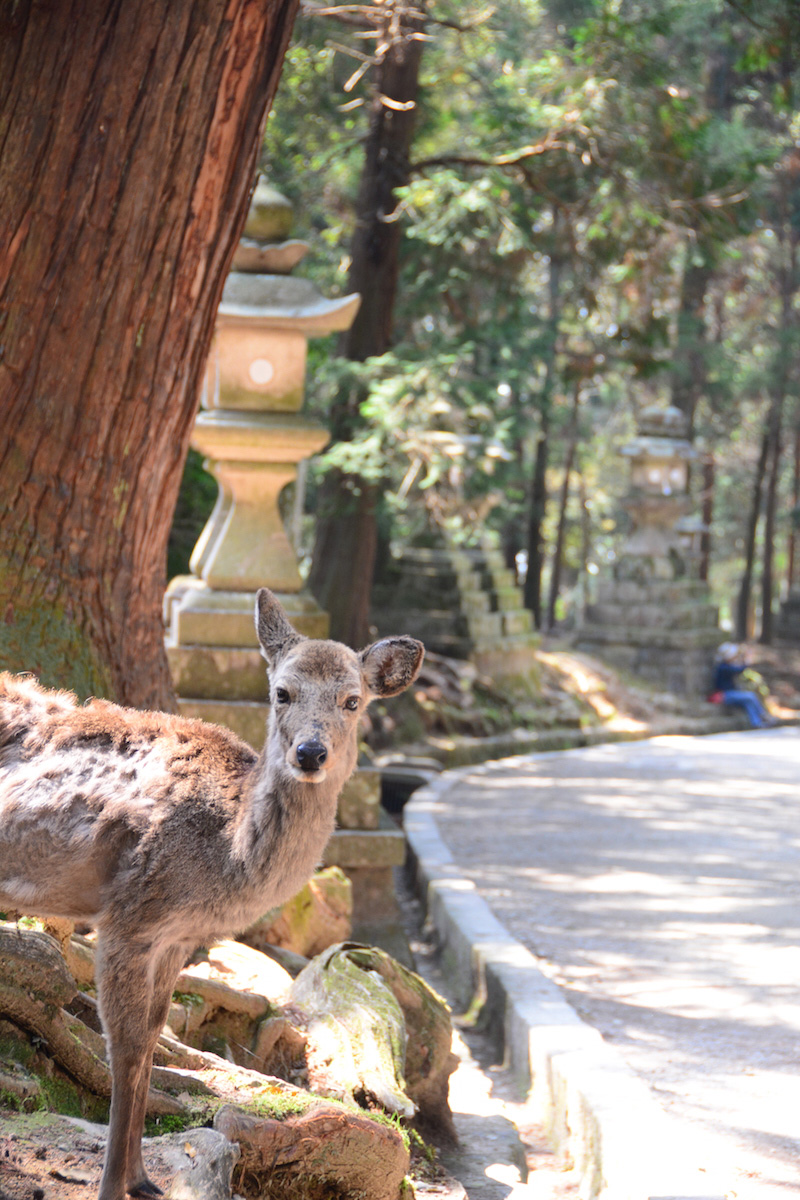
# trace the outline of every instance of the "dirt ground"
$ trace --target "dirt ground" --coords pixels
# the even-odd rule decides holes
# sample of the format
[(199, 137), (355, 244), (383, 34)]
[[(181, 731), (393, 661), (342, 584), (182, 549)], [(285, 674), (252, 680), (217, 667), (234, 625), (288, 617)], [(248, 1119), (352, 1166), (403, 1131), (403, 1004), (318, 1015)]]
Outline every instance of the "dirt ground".
[[(89, 1126), (90, 1131), (45, 1113), (30, 1114), (24, 1121), (24, 1129), (20, 1130), (20, 1114), (14, 1114), (15, 1133), (4, 1132), (12, 1115), (7, 1109), (0, 1108), (0, 1200), (84, 1200), (96, 1193), (99, 1186), (106, 1138)], [(165, 1189), (169, 1181), (169, 1170), (160, 1158), (157, 1148), (152, 1148), (145, 1157), (150, 1175), (154, 1182)]]

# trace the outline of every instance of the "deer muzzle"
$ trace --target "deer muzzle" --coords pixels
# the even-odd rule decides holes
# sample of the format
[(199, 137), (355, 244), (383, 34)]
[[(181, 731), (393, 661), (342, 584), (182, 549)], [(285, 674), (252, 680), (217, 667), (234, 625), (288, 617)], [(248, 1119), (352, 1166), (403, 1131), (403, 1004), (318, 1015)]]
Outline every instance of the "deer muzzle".
[(295, 752), (296, 760), (301, 772), (306, 776), (313, 776), (323, 773), (324, 765), (328, 757), (328, 750), (318, 739), (310, 739), (300, 743), (297, 747)]

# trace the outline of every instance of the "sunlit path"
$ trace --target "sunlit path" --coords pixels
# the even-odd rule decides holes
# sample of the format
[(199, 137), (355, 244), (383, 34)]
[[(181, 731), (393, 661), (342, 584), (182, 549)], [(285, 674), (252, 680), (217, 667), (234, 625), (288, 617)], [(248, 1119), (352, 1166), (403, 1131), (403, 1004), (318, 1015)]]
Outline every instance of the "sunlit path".
[(445, 798), (435, 817), (453, 856), (512, 934), (542, 959), (541, 967), (560, 984), (573, 1006), (610, 1041), (648, 1082), (665, 1109), (687, 1122), (686, 1129), (714, 1166), (727, 1170), (732, 1194), (764, 1198), (800, 1191), (800, 834), (799, 805), (800, 736), (795, 728), (697, 739), (672, 737), (515, 760), (468, 775)]

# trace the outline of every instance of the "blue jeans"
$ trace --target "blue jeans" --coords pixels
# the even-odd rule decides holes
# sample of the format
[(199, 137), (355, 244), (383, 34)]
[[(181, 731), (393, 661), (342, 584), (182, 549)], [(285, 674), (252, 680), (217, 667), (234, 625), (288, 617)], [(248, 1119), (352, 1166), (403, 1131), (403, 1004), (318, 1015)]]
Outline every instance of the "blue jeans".
[(767, 712), (756, 694), (747, 690), (727, 690), (722, 693), (724, 704), (742, 708), (745, 712), (751, 727), (756, 728), (762, 727), (767, 721)]

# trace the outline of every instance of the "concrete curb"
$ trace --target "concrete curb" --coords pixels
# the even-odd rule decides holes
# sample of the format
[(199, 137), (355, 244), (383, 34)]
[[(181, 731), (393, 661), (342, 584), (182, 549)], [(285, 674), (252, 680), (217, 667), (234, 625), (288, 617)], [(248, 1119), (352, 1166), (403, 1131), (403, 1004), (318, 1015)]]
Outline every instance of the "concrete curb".
[[(414, 793), (404, 809), (404, 822), (414, 883), (436, 932), (448, 980), (462, 1010), (479, 1007), (491, 1030), (501, 1039), (507, 1059), (527, 1091), (533, 1117), (546, 1128), (557, 1150), (565, 1154), (579, 1172), (583, 1200), (723, 1200), (726, 1191), (703, 1160), (703, 1146), (690, 1144), (690, 1134), (659, 1107), (645, 1082), (631, 1070), (621, 1056), (567, 1004), (557, 986), (540, 971), (533, 955), (504, 929), (469, 879), (464, 878), (439, 832), (435, 819), (445, 797), (458, 789), (461, 779), (497, 769), (497, 762), (450, 771)], [(504, 760), (510, 766), (540, 756), (524, 755)]]

